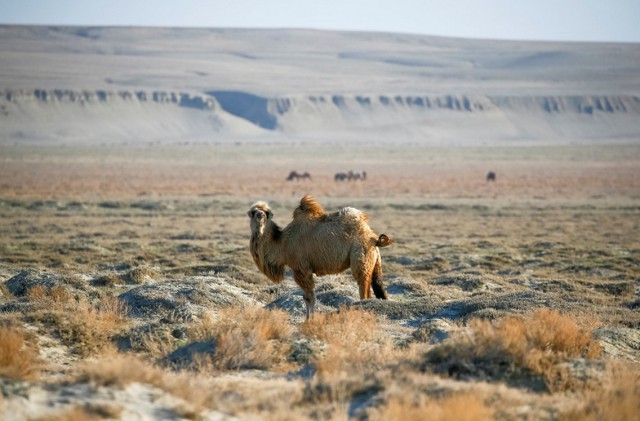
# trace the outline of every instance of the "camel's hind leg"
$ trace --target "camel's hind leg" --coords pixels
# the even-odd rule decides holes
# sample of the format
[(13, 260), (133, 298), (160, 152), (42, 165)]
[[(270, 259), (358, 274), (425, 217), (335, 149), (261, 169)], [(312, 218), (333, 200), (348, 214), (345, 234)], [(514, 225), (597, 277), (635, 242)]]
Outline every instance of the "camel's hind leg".
[(353, 277), (356, 279), (359, 287), (360, 300), (371, 298), (371, 291), (372, 273), (375, 263), (375, 253), (370, 253), (356, 258), (352, 257), (351, 260), (351, 268)]
[(306, 320), (309, 320), (315, 309), (316, 298), (315, 295), (315, 281), (313, 277), (313, 273), (309, 271), (294, 271), (294, 280), (300, 287), (303, 291), (303, 299), (305, 303), (306, 309)]
[(377, 255), (376, 263), (372, 275), (372, 285), (373, 291), (377, 299), (389, 299), (384, 285), (382, 274), (380, 252), (376, 249)]

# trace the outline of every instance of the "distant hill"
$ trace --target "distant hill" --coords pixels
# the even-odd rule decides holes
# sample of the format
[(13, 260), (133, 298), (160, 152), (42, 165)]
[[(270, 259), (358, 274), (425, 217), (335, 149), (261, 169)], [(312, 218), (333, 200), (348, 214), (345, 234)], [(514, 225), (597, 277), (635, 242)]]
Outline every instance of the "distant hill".
[(640, 140), (640, 44), (520, 42), (457, 39), (401, 34), (299, 30), (182, 29), (176, 28), (0, 26), (0, 144), (29, 143), (101, 144), (139, 142), (215, 142), (248, 139), (263, 141), (290, 139), (313, 141), (335, 140), (400, 142), (459, 143), (530, 141), (538, 142), (626, 140)]

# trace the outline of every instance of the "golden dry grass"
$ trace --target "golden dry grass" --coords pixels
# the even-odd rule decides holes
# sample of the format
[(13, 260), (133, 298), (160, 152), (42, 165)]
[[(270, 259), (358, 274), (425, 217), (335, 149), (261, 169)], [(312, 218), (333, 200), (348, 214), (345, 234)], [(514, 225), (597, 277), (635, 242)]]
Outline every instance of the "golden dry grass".
[(378, 367), (394, 360), (394, 348), (391, 341), (384, 338), (381, 334), (377, 319), (374, 314), (358, 309), (343, 307), (337, 312), (315, 314), (313, 318), (301, 325), (299, 329), (302, 334), (310, 338), (320, 340), (326, 344), (326, 349), (314, 357), (314, 363), (320, 376), (324, 378), (347, 376), (352, 373), (374, 370)]
[(203, 357), (197, 363), (201, 369), (205, 369), (209, 366), (218, 369), (239, 369), (243, 368), (276, 369), (286, 363), (290, 352), (289, 338), (292, 333), (292, 327), (289, 321), (289, 315), (281, 310), (269, 310), (258, 307), (226, 308), (221, 310), (217, 316), (209, 315), (199, 324), (191, 329), (189, 336), (194, 341), (210, 341), (215, 343), (215, 354), (210, 357)]
[(417, 402), (412, 402), (399, 397), (393, 398), (386, 402), (379, 408), (369, 411), (371, 421), (386, 420), (421, 421), (425, 420), (442, 421), (452, 420), (463, 421), (483, 421), (493, 419), (494, 411), (485, 401), (481, 396), (468, 394), (455, 394), (441, 398), (430, 398), (426, 396), (422, 396)]
[(73, 347), (76, 353), (86, 356), (108, 349), (112, 344), (111, 339), (127, 322), (125, 318), (126, 312), (126, 306), (114, 296), (104, 296), (92, 305), (84, 296), (75, 297), (66, 287), (60, 286), (49, 288), (37, 284), (27, 292), (27, 297), (36, 307), (36, 311), (30, 314), (29, 318), (56, 332), (64, 342)]
[(560, 421), (575, 421), (582, 420), (586, 421), (609, 420), (640, 420), (640, 367), (632, 364), (609, 361), (607, 371), (601, 384), (585, 393), (583, 399), (570, 410), (561, 412)]
[(38, 376), (43, 363), (39, 358), (37, 349), (30, 343), (26, 339), (25, 333), (23, 329), (13, 326), (0, 326), (0, 378), (6, 378), (16, 380), (35, 380)]
[(429, 360), (436, 363), (446, 361), (450, 371), (459, 364), (463, 366), (469, 364), (486, 368), (497, 376), (502, 376), (515, 369), (523, 369), (543, 379), (548, 389), (554, 391), (559, 391), (576, 387), (575, 383), (568, 378), (564, 368), (559, 365), (573, 358), (595, 359), (600, 355), (601, 349), (599, 342), (592, 337), (592, 332), (580, 328), (572, 318), (562, 315), (557, 311), (543, 308), (524, 318), (511, 316), (493, 321), (481, 319), (470, 320), (467, 330), (458, 334), (449, 341), (431, 350), (428, 355)]

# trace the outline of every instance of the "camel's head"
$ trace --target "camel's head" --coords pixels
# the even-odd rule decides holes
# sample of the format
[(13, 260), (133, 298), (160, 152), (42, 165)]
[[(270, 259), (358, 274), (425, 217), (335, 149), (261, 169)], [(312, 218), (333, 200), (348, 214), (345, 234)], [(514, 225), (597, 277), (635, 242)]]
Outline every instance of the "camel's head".
[(273, 219), (273, 213), (266, 202), (260, 201), (252, 205), (247, 213), (250, 218), (250, 225), (253, 233), (254, 232), (258, 231), (261, 235), (267, 223), (267, 221)]

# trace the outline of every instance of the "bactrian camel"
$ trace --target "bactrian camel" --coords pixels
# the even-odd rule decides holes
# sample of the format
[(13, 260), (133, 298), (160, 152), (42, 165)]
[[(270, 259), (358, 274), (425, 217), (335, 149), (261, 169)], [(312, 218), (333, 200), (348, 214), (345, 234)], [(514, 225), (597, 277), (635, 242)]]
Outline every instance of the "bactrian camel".
[(293, 211), (293, 219), (284, 229), (273, 221), (273, 213), (266, 202), (259, 201), (253, 204), (248, 212), (250, 219), (251, 233), (250, 248), (252, 257), (259, 270), (275, 283), (280, 283), (284, 277), (284, 267), (288, 266), (292, 270), (295, 281), (303, 291), (307, 319), (311, 318), (315, 305), (315, 282), (314, 275), (319, 276), (341, 273), (350, 268), (359, 286), (360, 299), (371, 298), (371, 288), (378, 299), (388, 299), (382, 276), (381, 258), (379, 248), (392, 244), (393, 240), (384, 234), (377, 236), (367, 224), (367, 214), (349, 206), (337, 212), (328, 213), (308, 194), (301, 199), (299, 206)]

